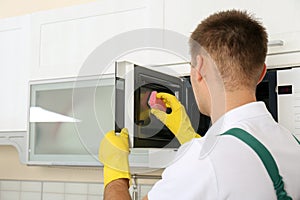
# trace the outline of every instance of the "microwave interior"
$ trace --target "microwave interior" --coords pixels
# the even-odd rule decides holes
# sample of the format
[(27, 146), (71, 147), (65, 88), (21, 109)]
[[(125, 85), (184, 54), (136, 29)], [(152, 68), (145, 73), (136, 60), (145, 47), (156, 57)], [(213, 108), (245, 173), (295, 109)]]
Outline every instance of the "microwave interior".
[(134, 146), (138, 148), (143, 146), (143, 148), (148, 147), (162, 148), (163, 147), (176, 148), (180, 146), (180, 144), (172, 132), (159, 120), (150, 112), (150, 108), (148, 104), (148, 100), (150, 95), (152, 91), (163, 92), (169, 93), (176, 96), (180, 100), (183, 96), (183, 86), (182, 82), (179, 78), (167, 75), (156, 71), (150, 70), (146, 68), (135, 66), (134, 71), (134, 89), (135, 87), (134, 96)]
[[(136, 89), (134, 93), (134, 99), (136, 103), (134, 105), (134, 141), (135, 147), (156, 147), (160, 148), (165, 147), (179, 147), (179, 143), (170, 130), (159, 120), (150, 112), (150, 108), (147, 102), (149, 98), (152, 91), (162, 92), (169, 93), (174, 95), (174, 91), (169, 88), (159, 84), (155, 83), (150, 83), (142, 86)], [(170, 113), (171, 111), (166, 110)]]

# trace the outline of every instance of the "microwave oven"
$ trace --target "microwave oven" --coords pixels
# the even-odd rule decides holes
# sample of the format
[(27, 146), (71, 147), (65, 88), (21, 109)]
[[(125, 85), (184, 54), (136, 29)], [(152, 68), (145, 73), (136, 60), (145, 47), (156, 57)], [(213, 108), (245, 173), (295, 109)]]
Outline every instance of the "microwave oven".
[[(193, 127), (196, 132), (203, 136), (210, 125), (210, 118), (200, 113), (195, 100), (189, 76), (175, 76), (150, 68), (141, 66), (125, 61), (123, 62), (117, 62), (115, 66), (115, 131), (120, 132), (123, 127), (128, 128), (131, 151), (129, 161), (132, 166), (138, 166), (139, 158), (147, 163), (146, 166), (152, 168), (159, 168), (167, 166), (174, 159), (177, 149), (181, 145), (169, 129), (150, 112), (150, 108), (147, 102), (152, 91), (163, 92), (169, 93), (176, 96), (185, 108)], [(141, 165), (145, 166), (145, 162)]]
[(185, 108), (194, 130), (203, 136), (210, 125), (210, 121), (208, 117), (199, 112), (194, 96), (189, 76), (178, 77), (167, 74), (151, 69), (126, 62), (116, 63), (116, 91), (115, 99), (116, 97), (115, 112), (116, 130), (119, 131), (124, 127), (128, 129), (130, 136), (131, 148), (178, 148), (180, 145), (178, 141), (171, 131), (160, 121), (155, 116), (151, 114), (148, 102), (149, 97), (152, 91), (163, 92), (169, 93), (176, 96), (177, 98)]

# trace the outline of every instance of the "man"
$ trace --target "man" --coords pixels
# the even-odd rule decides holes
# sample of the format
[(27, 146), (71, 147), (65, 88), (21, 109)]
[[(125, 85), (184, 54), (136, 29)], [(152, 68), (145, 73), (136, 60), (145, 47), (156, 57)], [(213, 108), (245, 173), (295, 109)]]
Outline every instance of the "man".
[[(192, 138), (196, 135), (192, 130), (184, 109), (174, 96), (163, 93), (158, 93), (156, 98), (160, 98), (173, 110), (170, 115), (154, 109), (150, 111), (168, 126), (177, 138), (185, 138), (180, 142), (184, 144), (179, 148), (178, 155), (173, 164), (166, 168), (162, 175), (162, 180), (158, 181), (144, 199), (246, 199), (257, 200), (276, 199), (283, 195), (287, 199), (300, 199), (300, 145), (288, 130), (276, 123), (262, 102), (256, 102), (255, 92), (256, 86), (263, 78), (266, 72), (265, 60), (267, 49), (267, 34), (264, 27), (246, 12), (232, 10), (214, 14), (210, 16), (201, 23), (191, 35), (190, 43), (192, 60), (190, 73), (193, 89), (199, 110), (204, 114), (209, 115), (212, 121), (212, 126), (203, 138)], [(100, 146), (99, 158), (104, 164), (105, 199), (131, 199), (128, 191), (130, 175), (128, 165), (128, 137), (124, 128), (119, 136), (112, 132), (108, 133)], [(221, 134), (233, 128), (239, 128), (249, 133), (267, 148), (275, 160), (283, 180), (279, 187), (280, 191), (272, 180), (260, 158), (247, 144), (231, 136)], [(103, 150), (105, 148), (111, 152), (118, 152), (114, 155), (121, 155), (117, 162)], [(187, 142), (187, 137), (192, 140)]]

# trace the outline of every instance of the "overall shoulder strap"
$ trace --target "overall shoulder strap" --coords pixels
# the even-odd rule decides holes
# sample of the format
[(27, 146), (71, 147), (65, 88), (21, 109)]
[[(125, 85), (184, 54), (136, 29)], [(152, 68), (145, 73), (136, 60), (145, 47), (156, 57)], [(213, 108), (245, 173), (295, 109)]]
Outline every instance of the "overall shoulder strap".
[(293, 136), (294, 138), (298, 143), (300, 146), (300, 142), (294, 134)]
[(273, 183), (274, 188), (276, 192), (277, 198), (279, 200), (292, 200), (292, 198), (288, 196), (284, 188), (284, 182), (282, 181), (282, 177), (280, 176), (278, 168), (276, 163), (273, 157), (266, 147), (263, 144), (250, 134), (242, 129), (238, 128), (234, 128), (229, 130), (222, 134), (220, 135), (230, 135), (235, 137), (241, 140), (251, 147), (256, 153), (259, 157), (263, 163)]

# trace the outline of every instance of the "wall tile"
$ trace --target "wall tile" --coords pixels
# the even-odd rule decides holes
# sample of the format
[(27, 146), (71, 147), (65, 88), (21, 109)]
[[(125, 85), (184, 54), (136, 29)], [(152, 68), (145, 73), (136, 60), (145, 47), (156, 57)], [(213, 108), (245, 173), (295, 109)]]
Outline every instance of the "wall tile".
[(88, 194), (91, 195), (103, 195), (104, 191), (104, 187), (103, 184), (88, 184)]
[(64, 200), (64, 194), (54, 193), (43, 193), (43, 197), (42, 200)]
[(88, 195), (88, 199), (86, 200), (99, 200), (103, 199), (103, 196), (101, 195)]
[(65, 186), (65, 193), (68, 194), (87, 194), (88, 190), (88, 184), (82, 183), (66, 183)]
[(65, 189), (65, 184), (60, 182), (44, 182), (43, 185), (43, 192), (48, 193), (64, 193)]
[(21, 182), (19, 181), (1, 181), (1, 190), (10, 191), (18, 191), (20, 190)]
[(19, 199), (20, 195), (20, 192), (14, 191), (1, 191), (0, 198), (2, 200), (19, 200), (20, 198)]
[[(0, 200), (99, 200), (103, 199), (104, 192), (104, 188), (102, 183), (94, 183), (56, 182), (27, 181), (0, 181)], [(141, 199), (145, 196), (152, 187), (152, 185), (138, 185), (138, 198)], [(130, 195), (132, 195), (132, 185), (129, 190)]]
[(21, 191), (34, 192), (41, 192), (42, 188), (42, 184), (41, 182), (27, 181), (22, 181), (21, 184)]
[(21, 200), (41, 200), (42, 198), (41, 193), (39, 192), (21, 192), (20, 199)]
[(77, 194), (66, 194), (65, 196), (65, 200), (87, 200), (87, 195)]

